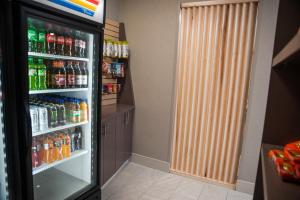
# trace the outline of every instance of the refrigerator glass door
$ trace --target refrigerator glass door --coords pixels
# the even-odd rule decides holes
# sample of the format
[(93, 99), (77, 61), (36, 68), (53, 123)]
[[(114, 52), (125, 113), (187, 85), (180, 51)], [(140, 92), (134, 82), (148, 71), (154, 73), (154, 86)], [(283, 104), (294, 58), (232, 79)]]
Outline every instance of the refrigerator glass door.
[(38, 200), (52, 200), (65, 199), (82, 193), (96, 185), (97, 175), (95, 171), (97, 167), (96, 142), (96, 131), (94, 126), (96, 103), (94, 98), (97, 93), (95, 87), (96, 81), (94, 72), (97, 65), (98, 55), (93, 55), (98, 51), (94, 51), (96, 35), (80, 30), (74, 29), (69, 25), (60, 25), (32, 17), (27, 18), (28, 54), (28, 73), (29, 95), (29, 104), (31, 120), (32, 138), (32, 169), (34, 198)]
[[(5, 137), (3, 128), (3, 111), (2, 92), (2, 80), (0, 79), (0, 200), (3, 200), (8, 199), (7, 182), (7, 175), (6, 168), (7, 170), (6, 163), (5, 144)], [(0, 42), (0, 76), (1, 78), (2, 69), (3, 65), (2, 61), (2, 57), (1, 40)]]

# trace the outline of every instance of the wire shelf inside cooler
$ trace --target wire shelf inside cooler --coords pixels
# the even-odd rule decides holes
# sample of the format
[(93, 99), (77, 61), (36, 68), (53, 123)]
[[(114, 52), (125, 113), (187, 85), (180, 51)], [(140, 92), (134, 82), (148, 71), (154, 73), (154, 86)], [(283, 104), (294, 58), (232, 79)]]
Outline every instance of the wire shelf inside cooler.
[(88, 153), (88, 150), (76, 150), (78, 151), (74, 151), (69, 158), (67, 158), (57, 161), (54, 162), (49, 164), (42, 164), (42, 165), (38, 167), (33, 169), (32, 172), (33, 175), (37, 174), (41, 172), (49, 169), (56, 166), (66, 162), (68, 161), (84, 155)]
[(32, 52), (28, 52), (28, 56), (32, 56), (45, 58), (52, 59), (56, 59), (71, 60), (84, 61), (88, 62), (91, 60), (88, 58), (77, 57), (65, 56), (61, 55), (57, 55), (42, 53)]
[(67, 89), (53, 89), (41, 90), (37, 90), (29, 91), (29, 94), (42, 94), (57, 93), (72, 92), (88, 91), (90, 89), (88, 88), (71, 88)]
[(49, 133), (62, 130), (70, 128), (79, 126), (83, 125), (88, 124), (88, 121), (84, 122), (70, 124), (67, 124), (63, 126), (59, 126), (54, 128), (47, 129), (42, 131), (34, 132), (32, 133), (32, 137), (33, 137)]

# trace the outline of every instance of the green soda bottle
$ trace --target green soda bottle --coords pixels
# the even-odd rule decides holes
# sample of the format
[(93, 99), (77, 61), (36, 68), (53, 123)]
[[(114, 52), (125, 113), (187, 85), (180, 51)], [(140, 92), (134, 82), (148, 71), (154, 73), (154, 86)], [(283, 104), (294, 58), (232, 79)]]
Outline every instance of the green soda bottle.
[(29, 90), (37, 90), (37, 68), (35, 64), (34, 65), (33, 57), (29, 57), (28, 60), (28, 66), (29, 72), (28, 76), (29, 82)]
[(32, 19), (28, 19), (28, 51), (31, 52), (36, 52), (37, 50), (37, 33), (36, 29), (33, 24)]
[(37, 83), (38, 90), (43, 90), (47, 89), (46, 82), (46, 67), (43, 62), (43, 59), (42, 58), (38, 58), (38, 64), (37, 71), (38, 79)]
[(46, 38), (45, 40), (46, 36), (45, 30), (42, 26), (41, 24), (40, 27), (38, 31), (37, 49), (37, 52), (41, 53), (45, 53), (46, 51)]

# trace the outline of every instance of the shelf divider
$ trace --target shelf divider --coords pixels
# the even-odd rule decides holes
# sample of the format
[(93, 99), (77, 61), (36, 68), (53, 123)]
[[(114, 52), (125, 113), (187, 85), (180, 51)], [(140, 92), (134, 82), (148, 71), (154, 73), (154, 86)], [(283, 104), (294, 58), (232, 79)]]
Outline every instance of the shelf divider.
[(70, 88), (66, 89), (53, 89), (41, 90), (37, 90), (29, 91), (29, 94), (40, 94), (55, 93), (73, 92), (86, 91), (88, 91), (89, 88)]
[(51, 59), (56, 59), (71, 60), (84, 61), (89, 62), (89, 59), (88, 58), (74, 57), (69, 56), (57, 55), (42, 53), (32, 52), (28, 52), (29, 57), (30, 56), (41, 57)]

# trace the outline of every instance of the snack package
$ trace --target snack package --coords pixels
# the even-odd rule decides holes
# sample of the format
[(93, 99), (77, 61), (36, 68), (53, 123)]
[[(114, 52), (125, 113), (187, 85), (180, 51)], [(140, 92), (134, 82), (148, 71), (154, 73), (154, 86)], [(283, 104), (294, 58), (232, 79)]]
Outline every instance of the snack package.
[(292, 164), (288, 161), (281, 161), (276, 164), (277, 168), (277, 172), (280, 177), (281, 175), (281, 178), (285, 181), (289, 181), (294, 180), (296, 176), (295, 169)]
[(295, 164), (300, 164), (300, 150), (285, 150), (284, 153), (285, 151), (285, 156), (290, 160), (292, 164), (297, 165)]
[(284, 150), (299, 150), (300, 152), (300, 141), (295, 141), (297, 142), (288, 143), (290, 144), (285, 145)]
[(273, 161), (276, 165), (279, 162), (288, 161), (288, 157), (285, 155), (284, 151), (280, 150), (270, 150), (268, 156), (269, 154), (269, 156)]

